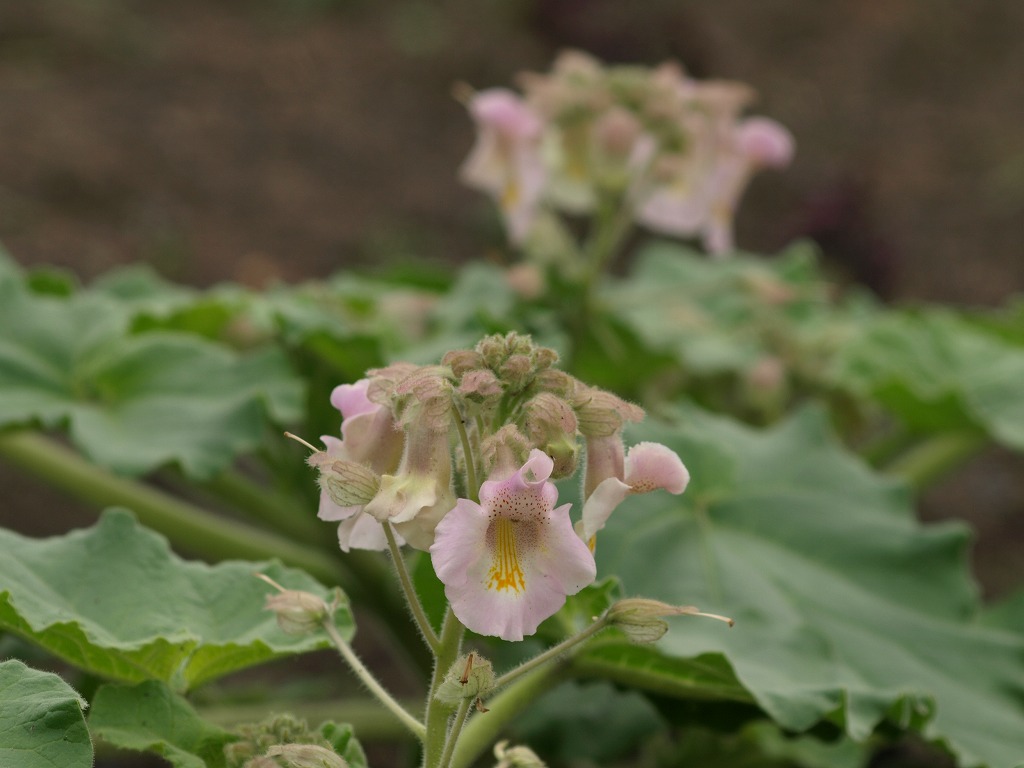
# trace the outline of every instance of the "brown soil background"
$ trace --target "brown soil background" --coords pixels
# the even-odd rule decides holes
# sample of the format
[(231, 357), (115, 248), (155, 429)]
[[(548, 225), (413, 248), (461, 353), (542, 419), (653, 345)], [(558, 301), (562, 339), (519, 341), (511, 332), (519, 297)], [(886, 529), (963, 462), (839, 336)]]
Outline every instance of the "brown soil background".
[[(268, 0), (204, 2), (200, 0), (0, 0), (0, 241), (22, 264), (64, 266), (87, 280), (116, 265), (146, 261), (171, 280), (202, 286), (229, 279), (258, 287), (274, 280), (297, 281), (413, 257), (443, 264), (479, 258), (500, 244), (486, 201), (459, 186), (454, 172), (472, 142), (472, 127), (450, 91), (457, 80), (479, 87), (509, 84), (516, 71), (546, 69), (559, 48), (581, 47), (611, 62), (653, 63), (676, 57), (696, 76), (731, 78), (751, 83), (761, 95), (754, 111), (779, 119), (796, 134), (799, 152), (790, 170), (758, 176), (738, 219), (738, 242), (747, 249), (771, 252), (797, 236), (814, 236), (839, 278), (860, 281), (891, 300), (996, 305), (1024, 288), (1024, 4), (1013, 0), (806, 0), (624, 1), (616, 0)], [(1024, 461), (994, 449), (926, 495), (921, 507), (924, 519), (965, 518), (977, 529), (975, 568), (987, 596), (1002, 596), (1024, 581)], [(18, 530), (53, 534), (84, 514), (56, 494), (0, 466), (4, 498), (0, 518)]]

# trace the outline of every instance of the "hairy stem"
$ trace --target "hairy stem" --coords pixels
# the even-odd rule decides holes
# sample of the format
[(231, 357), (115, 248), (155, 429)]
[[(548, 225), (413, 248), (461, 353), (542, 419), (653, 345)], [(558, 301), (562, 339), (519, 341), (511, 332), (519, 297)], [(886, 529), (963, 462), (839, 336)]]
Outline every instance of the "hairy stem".
[(498, 689), (503, 687), (519, 677), (559, 657), (604, 629), (609, 625), (607, 618), (602, 617), (577, 634), (552, 647), (505, 673), (495, 680), (494, 688)]
[(465, 630), (462, 624), (449, 608), (444, 620), (443, 624), (426, 706), (426, 727), (427, 731), (422, 764), (424, 768), (440, 768), (442, 757), (448, 734), (448, 723), (452, 707), (437, 699), (435, 695), (446, 674), (457, 659)]
[(397, 541), (392, 527), (390, 523), (385, 522), (383, 525), (394, 567), (397, 573), (409, 608), (423, 637), (431, 651), (436, 655), (439, 651), (440, 641), (432, 627), (413, 584), (404, 558)]
[(423, 741), (426, 735), (425, 726), (408, 712), (405, 708), (386, 691), (341, 636), (334, 625), (331, 617), (327, 617), (322, 624), (340, 654), (360, 680), (367, 688), (414, 736)]

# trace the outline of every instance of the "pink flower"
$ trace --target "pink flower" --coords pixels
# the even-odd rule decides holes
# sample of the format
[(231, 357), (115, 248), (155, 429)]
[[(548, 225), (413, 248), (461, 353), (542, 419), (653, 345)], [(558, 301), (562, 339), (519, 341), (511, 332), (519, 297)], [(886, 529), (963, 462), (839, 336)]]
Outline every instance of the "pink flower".
[[(613, 511), (627, 496), (662, 489), (674, 494), (682, 494), (689, 481), (689, 473), (676, 453), (662, 444), (647, 442), (639, 443), (631, 447), (622, 461), (621, 439), (615, 437), (600, 439), (600, 444), (591, 448), (588, 441), (588, 466), (586, 485), (589, 492), (583, 508), (580, 532), (584, 540), (589, 542), (604, 525)], [(609, 474), (601, 479), (590, 468), (591, 451), (600, 469), (606, 470)]]
[(475, 93), (468, 107), (477, 127), (477, 141), (460, 170), (460, 176), (466, 184), (490, 194), (498, 203), (503, 215), (510, 240), (517, 244), (523, 242), (533, 225), (548, 176), (539, 150), (544, 121), (517, 95), (507, 89), (490, 89)]
[[(369, 400), (367, 396), (369, 380), (363, 379), (353, 384), (336, 386), (331, 395), (331, 402), (342, 414), (341, 440), (330, 436), (321, 436), (329, 457), (366, 465), (378, 474), (393, 472), (399, 464), (404, 440), (402, 433), (398, 431), (390, 410)], [(364, 507), (359, 505), (343, 507), (333, 501), (324, 490), (320, 498), (318, 518), (329, 521), (342, 521), (338, 531), (340, 548), (347, 553), (351, 548), (381, 550), (388, 546), (381, 523), (364, 513)]]
[(541, 622), (558, 611), (568, 597), (594, 581), (597, 571), (592, 553), (573, 531), (568, 504), (556, 508), (557, 490), (549, 480), (554, 462), (540, 450), (533, 449), (524, 465), (507, 479), (485, 481), (480, 488), (480, 504), (461, 498), (436, 527), (434, 543), (430, 550), (435, 571), (445, 586), (445, 593), (456, 616), (473, 632), (517, 641), (535, 632)]

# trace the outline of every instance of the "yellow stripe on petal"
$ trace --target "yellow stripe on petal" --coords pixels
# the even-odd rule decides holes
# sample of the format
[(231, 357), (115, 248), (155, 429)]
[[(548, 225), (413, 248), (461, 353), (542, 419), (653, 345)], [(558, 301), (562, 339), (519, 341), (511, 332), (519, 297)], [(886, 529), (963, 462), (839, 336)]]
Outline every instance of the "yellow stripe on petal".
[(495, 542), (492, 554), (493, 559), (490, 570), (487, 588), (499, 591), (511, 590), (517, 594), (525, 589), (525, 580), (518, 553), (515, 528), (515, 524), (511, 519), (499, 518), (492, 523), (495, 527)]

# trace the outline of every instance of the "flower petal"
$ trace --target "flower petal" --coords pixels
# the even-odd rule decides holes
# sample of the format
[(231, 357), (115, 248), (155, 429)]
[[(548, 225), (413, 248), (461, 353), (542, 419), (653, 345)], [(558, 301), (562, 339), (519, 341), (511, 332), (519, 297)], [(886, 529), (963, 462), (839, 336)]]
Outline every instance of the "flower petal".
[[(365, 514), (356, 514), (340, 524), (338, 530), (339, 545), (343, 552), (348, 552), (352, 549), (383, 550), (388, 548), (387, 540), (381, 523), (370, 516)], [(403, 540), (399, 537), (397, 542), (401, 545)]]
[(678, 495), (684, 491), (689, 481), (689, 473), (678, 455), (668, 447), (658, 443), (642, 442), (631, 447), (626, 455), (624, 480), (632, 493), (644, 493), (659, 489), (663, 489)]
[(581, 523), (583, 540), (589, 542), (605, 525), (611, 514), (630, 492), (630, 486), (615, 477), (605, 479), (598, 485), (587, 499), (583, 506)]

